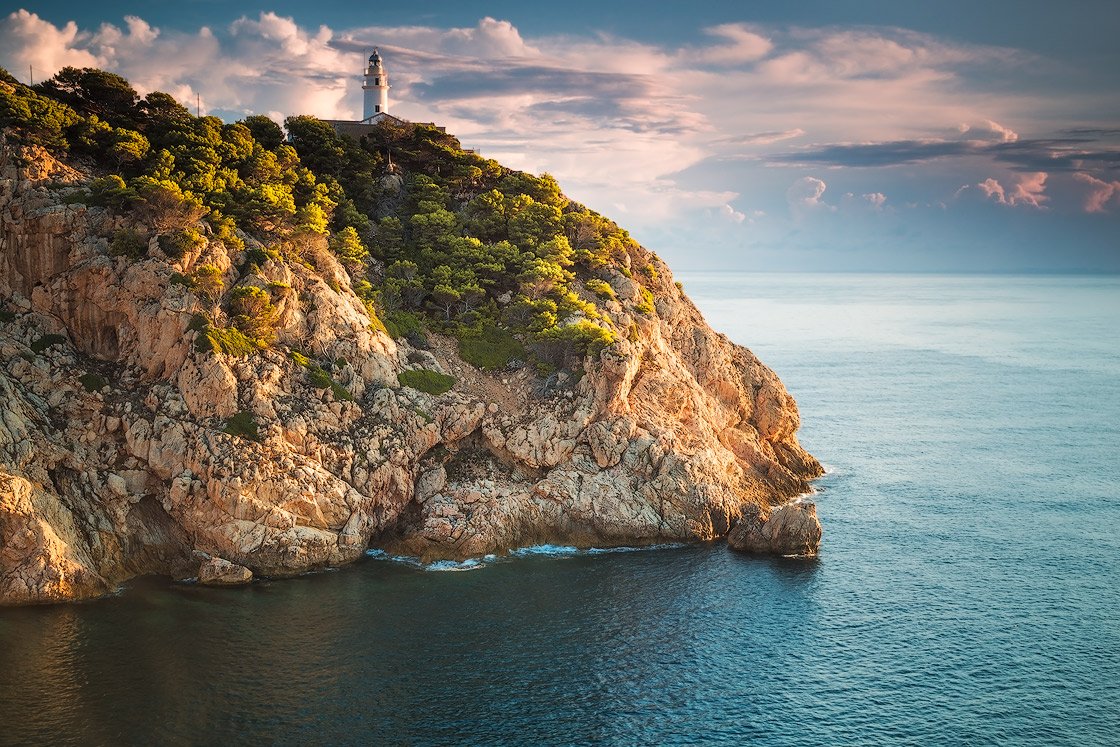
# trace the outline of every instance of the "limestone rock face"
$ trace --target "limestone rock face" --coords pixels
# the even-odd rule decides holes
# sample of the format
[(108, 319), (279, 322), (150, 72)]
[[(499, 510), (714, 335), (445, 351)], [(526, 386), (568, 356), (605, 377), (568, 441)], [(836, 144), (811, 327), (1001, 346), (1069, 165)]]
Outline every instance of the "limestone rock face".
[[(756, 520), (773, 548), (787, 548), (800, 531), (776, 506), (806, 492), (821, 467), (796, 441), (797, 407), (774, 373), (749, 352), (709, 328), (660, 260), (638, 248), (625, 261), (657, 268), (642, 282), (657, 301), (652, 312), (625, 305), (640, 292), (636, 282), (617, 272), (609, 280), (619, 299), (607, 307), (621, 339), (584, 363), (584, 374), (541, 379), (525, 367), (488, 374), (460, 360), (454, 341), (434, 334), (423, 352), (374, 328), (343, 267), (327, 254), (306, 265), (267, 260), (245, 275), (237, 251), (212, 238), (175, 261), (154, 250), (142, 260), (109, 255), (108, 238), (130, 220), (68, 198), (86, 178), (36, 150), (15, 159), (0, 144), (0, 563), (0, 605), (95, 597), (142, 573), (201, 578), (196, 551), (232, 564), (235, 574), (289, 575), (354, 561), (371, 546), (430, 559), (468, 557), (541, 542), (602, 546), (709, 540), (735, 532), (753, 536)], [(278, 309), (276, 346), (242, 358), (199, 348), (195, 315), (224, 313), (181, 281), (203, 263), (218, 268), (227, 289), (245, 283), (268, 289)], [(439, 370), (458, 380), (451, 391), (436, 397), (398, 384), (398, 372), (416, 368)], [(337, 387), (317, 388), (303, 355), (327, 371)], [(229, 567), (205, 570), (228, 578)]]
[(747, 512), (728, 535), (727, 541), (732, 548), (749, 553), (808, 556), (816, 555), (822, 535), (822, 530), (814, 503), (807, 500), (800, 500), (775, 507), (767, 512)]
[(200, 564), (197, 576), (199, 583), (212, 586), (231, 586), (248, 584), (253, 578), (253, 573), (246, 567), (232, 563), (219, 557), (211, 557)]

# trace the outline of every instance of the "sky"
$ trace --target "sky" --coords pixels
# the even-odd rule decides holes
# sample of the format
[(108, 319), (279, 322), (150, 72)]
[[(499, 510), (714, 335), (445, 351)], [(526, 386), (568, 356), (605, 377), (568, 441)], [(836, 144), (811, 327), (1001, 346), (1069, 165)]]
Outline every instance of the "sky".
[(42, 2), (0, 9), (0, 64), (22, 80), (46, 78), (65, 65), (99, 67), (126, 76), (140, 92), (163, 90), (230, 122), (255, 113), (355, 119), (362, 114), (361, 73), (372, 46), (379, 46), (389, 75), (391, 113), (413, 121), (435, 121), (482, 154), (515, 168), (556, 175), (566, 194), (615, 220), (677, 270), (999, 272), (1120, 272), (1120, 3), (1089, 0), (904, 3), (875, 0), (779, 2), (517, 2), (335, 3), (103, 0), (97, 3)]

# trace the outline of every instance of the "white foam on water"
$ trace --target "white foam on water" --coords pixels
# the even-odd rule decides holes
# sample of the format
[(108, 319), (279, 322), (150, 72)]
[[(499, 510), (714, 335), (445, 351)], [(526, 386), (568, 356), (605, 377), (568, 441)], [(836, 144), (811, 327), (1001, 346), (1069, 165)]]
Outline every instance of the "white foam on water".
[(576, 555), (580, 552), (579, 548), (572, 546), (545, 544), (540, 544), (511, 550), (509, 555), (521, 557), (540, 555), (546, 556), (561, 557)]
[(546, 544), (536, 545), (513, 549), (506, 555), (488, 554), (480, 558), (470, 558), (462, 561), (442, 560), (425, 563), (415, 556), (392, 555), (381, 549), (368, 549), (365, 554), (372, 559), (402, 564), (428, 571), (444, 572), (449, 571), (466, 571), (484, 568), (495, 563), (508, 561), (513, 559), (539, 556), (559, 558), (674, 549), (685, 547), (686, 543), (661, 543), (647, 546), (629, 546), (581, 549), (574, 546)]

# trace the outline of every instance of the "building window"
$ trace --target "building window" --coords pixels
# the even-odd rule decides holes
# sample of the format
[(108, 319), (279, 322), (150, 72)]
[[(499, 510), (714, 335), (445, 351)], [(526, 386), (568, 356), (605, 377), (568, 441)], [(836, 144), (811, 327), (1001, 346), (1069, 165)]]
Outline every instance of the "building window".
[(381, 79), (379, 78), (375, 78), (375, 85), (381, 85)]
[(381, 109), (380, 105), (375, 105), (375, 112), (380, 112), (381, 110)]

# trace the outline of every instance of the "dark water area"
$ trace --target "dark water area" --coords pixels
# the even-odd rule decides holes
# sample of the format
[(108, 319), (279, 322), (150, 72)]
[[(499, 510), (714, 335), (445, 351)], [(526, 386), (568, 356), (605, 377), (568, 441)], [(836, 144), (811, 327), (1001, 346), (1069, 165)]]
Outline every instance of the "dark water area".
[(482, 563), (465, 572), (437, 572), (377, 558), (334, 572), (222, 591), (142, 579), (110, 599), (84, 604), (0, 610), (0, 744), (962, 744), (1120, 744), (1120, 495), (1114, 475), (1120, 460), (1120, 281), (1114, 278), (730, 275), (684, 276), (685, 286), (713, 325), (751, 348), (780, 375), (802, 408), (802, 442), (830, 468), (815, 497), (826, 532), (817, 560), (750, 558), (715, 545), (576, 555), (560, 549)]

